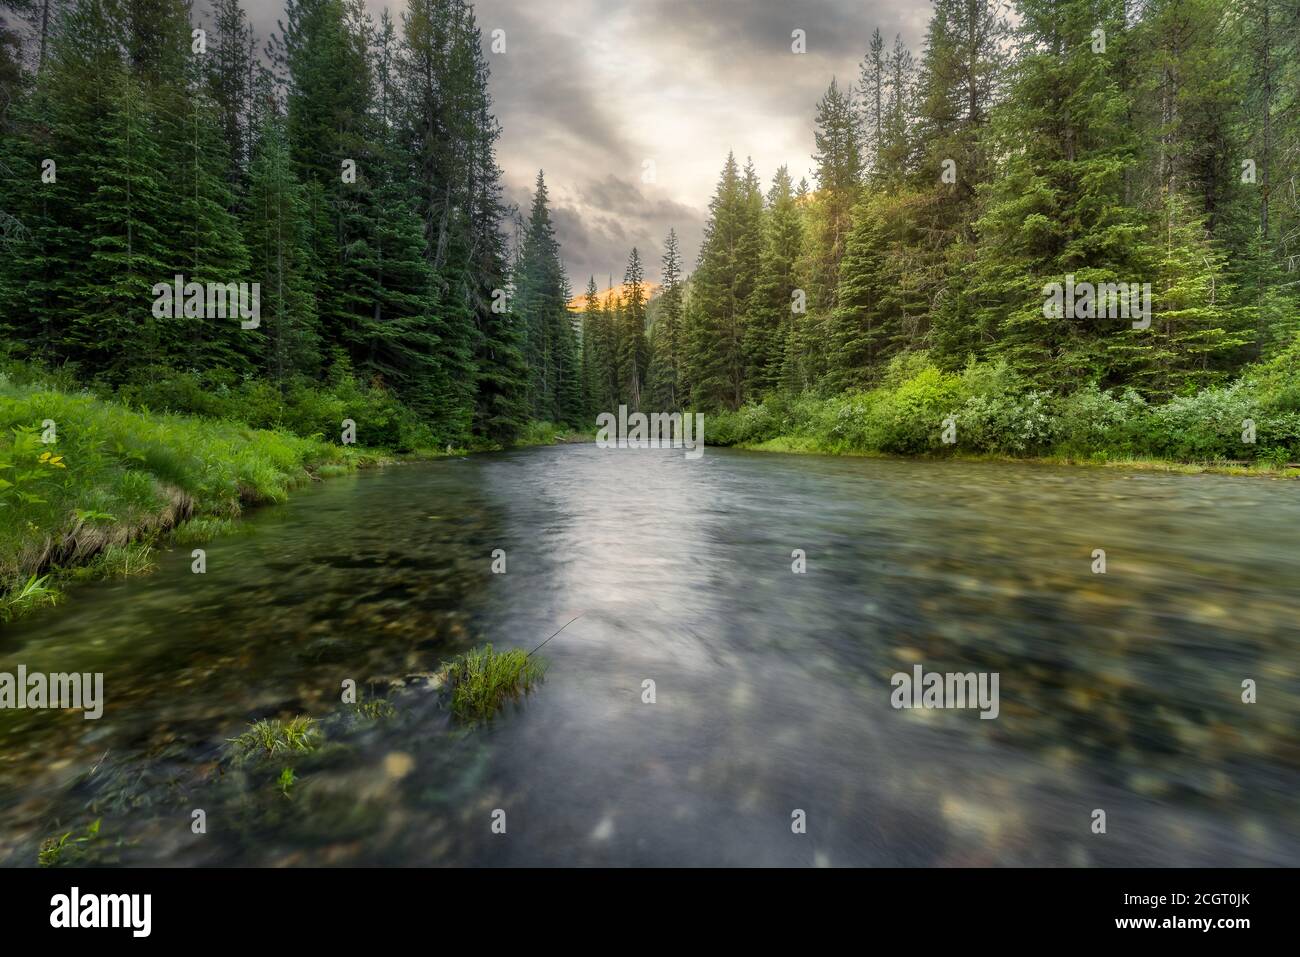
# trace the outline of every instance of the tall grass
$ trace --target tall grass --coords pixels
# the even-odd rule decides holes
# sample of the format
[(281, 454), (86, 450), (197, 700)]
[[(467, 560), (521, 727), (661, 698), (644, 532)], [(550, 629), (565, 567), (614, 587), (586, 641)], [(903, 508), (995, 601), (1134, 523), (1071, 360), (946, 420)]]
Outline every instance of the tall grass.
[(216, 520), (234, 518), (247, 503), (282, 500), (294, 486), (310, 478), (309, 469), (324, 463), (346, 465), (359, 458), (356, 452), (316, 439), (251, 428), (238, 423), (171, 414), (145, 414), (83, 392), (69, 392), (36, 384), (16, 385), (0, 375), (0, 618), (9, 618), (53, 600), (50, 593), (72, 568), (94, 565), (104, 574), (132, 574), (150, 566), (147, 550), (133, 549), (195, 516)]
[(308, 753), (319, 747), (323, 739), (323, 735), (315, 719), (307, 716), (297, 716), (287, 721), (276, 719), (266, 719), (255, 722), (244, 732), (228, 741), (233, 758), (239, 763), (263, 757), (270, 757), (285, 754)]

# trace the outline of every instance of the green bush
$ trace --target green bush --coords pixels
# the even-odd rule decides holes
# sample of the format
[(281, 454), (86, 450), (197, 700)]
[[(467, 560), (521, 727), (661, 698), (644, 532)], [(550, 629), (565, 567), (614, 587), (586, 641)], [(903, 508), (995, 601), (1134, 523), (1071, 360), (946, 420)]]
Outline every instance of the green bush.
[(1225, 388), (1211, 388), (1191, 396), (1179, 396), (1162, 405), (1152, 407), (1144, 430), (1145, 446), (1155, 455), (1180, 460), (1198, 460), (1237, 459), (1252, 457), (1255, 447), (1242, 442), (1244, 420), (1260, 420), (1261, 410), (1255, 398), (1239, 382)]
[[(1096, 458), (1153, 457), (1179, 461), (1256, 460), (1275, 462), (1300, 459), (1300, 373), (1278, 361), (1262, 367), (1241, 382), (1151, 406), (1134, 390), (1104, 391), (1092, 384), (1064, 397), (1033, 389), (1005, 363), (971, 363), (959, 374), (942, 372), (920, 351), (892, 360), (877, 388), (830, 397), (773, 395), (738, 409), (709, 415), (708, 441), (715, 445), (758, 444), (781, 438), (798, 447), (831, 452), (881, 452), (913, 455), (945, 452), (953, 448), (942, 443), (942, 421), (950, 415), (956, 419), (957, 450), (971, 453), (1028, 456), (1051, 454)], [(1256, 442), (1248, 443), (1241, 438), (1247, 418), (1255, 422)]]
[(1145, 451), (1139, 438), (1149, 411), (1145, 402), (1135, 391), (1128, 390), (1118, 397), (1112, 392), (1100, 390), (1094, 383), (1055, 401), (1057, 450), (1065, 455), (1088, 456), (1103, 454), (1131, 456)]

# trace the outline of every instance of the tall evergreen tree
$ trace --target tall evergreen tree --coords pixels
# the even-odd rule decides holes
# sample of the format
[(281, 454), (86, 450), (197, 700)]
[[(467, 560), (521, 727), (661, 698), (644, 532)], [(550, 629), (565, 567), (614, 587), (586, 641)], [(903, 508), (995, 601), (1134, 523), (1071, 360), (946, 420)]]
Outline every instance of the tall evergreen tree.
[(633, 410), (640, 409), (648, 362), (648, 347), (646, 339), (646, 317), (643, 267), (637, 250), (634, 246), (630, 253), (624, 277), (622, 309), (620, 314), (617, 362), (620, 397)]
[(797, 266), (801, 256), (803, 235), (802, 219), (787, 167), (783, 165), (777, 171), (767, 195), (762, 224), (762, 245), (758, 272), (748, 309), (744, 333), (746, 395), (758, 397), (777, 390), (781, 385), (788, 341), (800, 290)]
[(730, 153), (710, 208), (710, 217), (706, 225), (687, 315), (688, 374), (693, 405), (703, 408), (736, 408), (744, 401), (746, 364), (744, 346), (746, 314), (757, 280), (762, 238), (762, 194), (752, 164), (748, 164), (743, 175)]

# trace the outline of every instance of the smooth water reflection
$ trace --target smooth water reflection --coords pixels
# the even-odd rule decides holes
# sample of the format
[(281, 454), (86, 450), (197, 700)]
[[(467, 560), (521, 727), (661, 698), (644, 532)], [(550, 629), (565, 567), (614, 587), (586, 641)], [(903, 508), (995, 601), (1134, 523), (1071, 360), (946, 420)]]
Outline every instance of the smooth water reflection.
[[(676, 452), (568, 446), (442, 461), (327, 481), (249, 519), (247, 531), (209, 543), (207, 575), (190, 574), (188, 547), (166, 555), (152, 577), (81, 588), (66, 606), (0, 632), (0, 669), (105, 671), (106, 712), (98, 723), (52, 711), (0, 713), (0, 863), (32, 865), (41, 839), (100, 817), (115, 842), (107, 862), (189, 864), (1293, 865), (1300, 863), (1297, 652), (1300, 648), (1300, 485), (1284, 481), (1009, 465), (859, 460), (710, 451), (695, 462)], [(454, 728), (418, 676), (473, 643), (532, 648), (574, 616), (581, 616), (544, 648), (551, 668), (543, 687), (484, 728)], [(258, 717), (300, 713), (326, 718), (331, 744), (302, 765), (292, 798), (219, 760), (223, 742)], [(1002, 713), (990, 722), (973, 711), (896, 711), (889, 706), (890, 676), (919, 662), (929, 671), (999, 671)], [(395, 703), (393, 719), (361, 722), (339, 714), (339, 684), (348, 677)], [(190, 833), (190, 809), (206, 809), (209, 834)], [(1241, 704), (1242, 679), (1258, 681), (1259, 704)], [(792, 550), (807, 551), (807, 575), (791, 574)], [(1107, 835), (1090, 833), (1094, 808), (1107, 811)], [(1093, 549), (1107, 550), (1107, 575), (1091, 573)], [(494, 548), (506, 550), (507, 574), (489, 572)], [(507, 811), (507, 835), (491, 833), (491, 812)], [(808, 834), (791, 833), (792, 810), (807, 812)], [(644, 680), (655, 681), (656, 703), (642, 703)]]

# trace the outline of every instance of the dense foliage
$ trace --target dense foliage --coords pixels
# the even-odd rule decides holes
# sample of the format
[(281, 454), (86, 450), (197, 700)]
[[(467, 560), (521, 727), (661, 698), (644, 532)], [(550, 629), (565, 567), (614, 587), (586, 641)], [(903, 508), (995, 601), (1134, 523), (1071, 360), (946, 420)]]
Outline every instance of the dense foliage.
[[(815, 185), (795, 184), (781, 167), (764, 195), (756, 170), (729, 155), (722, 169), (695, 272), (683, 284), (675, 270), (648, 331), (648, 370), (662, 370), (649, 392), (652, 408), (694, 408), (717, 414), (710, 441), (764, 440), (774, 428), (827, 446), (909, 452), (949, 448), (1018, 454), (1049, 449), (1198, 458), (1300, 458), (1295, 422), (1300, 334), (1300, 0), (1017, 0), (1014, 19), (992, 0), (936, 0), (923, 52), (916, 59), (903, 43), (872, 36), (856, 88), (833, 82), (815, 110)], [(607, 328), (622, 328), (623, 303), (599, 304), (593, 289), (585, 320), (598, 344), (587, 355), (594, 408), (608, 408), (631, 393), (606, 387), (609, 350), (598, 347)], [(1148, 313), (1139, 302), (1052, 309), (1053, 284), (1134, 284), (1150, 296)], [(944, 445), (940, 423), (953, 416), (957, 441)], [(1255, 442), (1242, 440), (1247, 418), (1255, 422)]]
[[(197, 34), (185, 0), (74, 0), (52, 4), (9, 1), (9, 25), (0, 35), (0, 244), (0, 332), (10, 355), (62, 368), (156, 409), (192, 410), (337, 436), (343, 417), (357, 421), (360, 442), (379, 445), (509, 443), (526, 424), (532, 394), (523, 360), (533, 292), (516, 311), (494, 141), (497, 137), (479, 28), (466, 0), (410, 0), (397, 25), (386, 15), (376, 24), (360, 0), (287, 0), (279, 31), (262, 50), (237, 0), (214, 0), (212, 25)], [(178, 277), (200, 284), (259, 284), (259, 321), (155, 309), (156, 285)], [(35, 25), (25, 70), (19, 66), (15, 11)]]
[[(944, 416), (956, 417), (958, 445), (1019, 449), (1019, 438), (986, 439), (995, 424), (1034, 431), (1003, 405), (1033, 395), (1058, 436), (1070, 402), (1143, 403), (1150, 422), (1180, 432), (1188, 415), (1227, 431), (1211, 441), (1176, 438), (1138, 443), (1150, 453), (1257, 458), (1300, 453), (1274, 417), (1295, 412), (1294, 361), (1300, 329), (1300, 0), (1016, 0), (936, 0), (922, 51), (873, 33), (854, 84), (833, 80), (814, 109), (814, 183), (795, 182), (783, 166), (766, 186), (752, 162), (726, 157), (693, 273), (687, 276), (675, 232), (665, 239), (659, 288), (646, 283), (646, 250), (631, 249), (618, 294), (601, 296), (593, 278), (576, 316), (543, 176), (508, 248), (483, 41), (467, 0), (410, 0), (399, 21), (371, 19), (362, 0), (287, 0), (284, 19), (263, 52), (237, 0), (214, 0), (214, 22), (199, 44), (184, 0), (4, 0), (31, 25), (23, 68), (12, 14), (0, 33), (0, 326), (8, 352), (112, 389), (138, 407), (196, 412), (330, 436), (351, 417), (365, 442), (399, 448), (515, 442), (533, 419), (577, 427), (616, 407), (716, 412), (893, 390), (900, 368), (947, 381), (979, 373), (1008, 390), (974, 405), (914, 407), (928, 449)], [(261, 324), (153, 311), (154, 288), (177, 274), (198, 283), (258, 282)], [(1132, 301), (1052, 303), (1052, 286), (1134, 289)], [(1255, 443), (1222, 410), (1258, 409)]]

